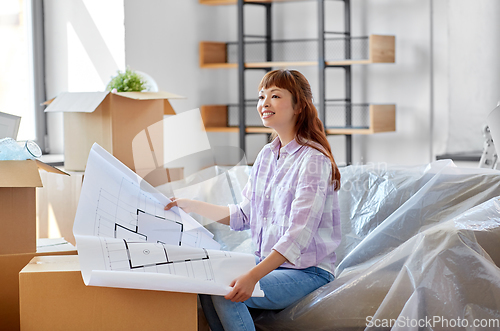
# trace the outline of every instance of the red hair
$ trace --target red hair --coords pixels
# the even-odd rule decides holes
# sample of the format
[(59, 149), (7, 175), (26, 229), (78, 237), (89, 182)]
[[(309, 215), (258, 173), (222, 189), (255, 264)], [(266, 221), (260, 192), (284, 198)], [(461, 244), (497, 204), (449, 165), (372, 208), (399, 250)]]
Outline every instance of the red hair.
[[(267, 73), (262, 79), (257, 90), (267, 89), (274, 86), (280, 88), (288, 90), (292, 95), (293, 106), (299, 110), (297, 121), (295, 125), (295, 140), (301, 145), (309, 146), (321, 152), (330, 159), (332, 167), (332, 182), (335, 186), (335, 190), (340, 190), (340, 173), (333, 156), (330, 145), (328, 141), (325, 133), (323, 124), (318, 116), (318, 112), (313, 103), (311, 87), (308, 81), (300, 72), (293, 70), (279, 69)], [(278, 135), (275, 131), (272, 136), (272, 140)], [(311, 141), (317, 143), (311, 145)]]

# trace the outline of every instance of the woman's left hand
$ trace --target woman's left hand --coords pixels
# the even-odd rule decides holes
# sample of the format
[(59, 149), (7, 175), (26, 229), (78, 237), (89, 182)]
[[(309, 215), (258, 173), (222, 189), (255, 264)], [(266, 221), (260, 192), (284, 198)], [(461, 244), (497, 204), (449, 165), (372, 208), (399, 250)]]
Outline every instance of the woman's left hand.
[(233, 288), (231, 292), (224, 297), (233, 302), (241, 302), (245, 301), (250, 298), (254, 290), (256, 284), (258, 280), (248, 272), (232, 281), (233, 282), (229, 285)]

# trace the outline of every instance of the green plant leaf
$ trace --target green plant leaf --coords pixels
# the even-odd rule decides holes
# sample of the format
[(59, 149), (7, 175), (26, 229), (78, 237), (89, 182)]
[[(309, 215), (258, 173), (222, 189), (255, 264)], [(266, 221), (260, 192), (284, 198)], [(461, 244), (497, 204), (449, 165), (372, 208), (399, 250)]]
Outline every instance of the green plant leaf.
[(141, 76), (129, 68), (122, 72), (118, 70), (116, 76), (112, 77), (111, 81), (107, 84), (106, 90), (111, 91), (116, 88), (117, 92), (121, 92), (144, 91), (146, 88), (146, 80)]

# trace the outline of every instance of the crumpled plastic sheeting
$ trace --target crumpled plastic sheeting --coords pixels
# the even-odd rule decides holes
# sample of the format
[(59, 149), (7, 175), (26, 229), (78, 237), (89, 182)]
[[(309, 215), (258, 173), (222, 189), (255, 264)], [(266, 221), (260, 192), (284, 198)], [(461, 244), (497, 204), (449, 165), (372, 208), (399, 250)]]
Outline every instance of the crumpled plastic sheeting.
[[(452, 161), (445, 160), (418, 167), (399, 167), (380, 164), (376, 166), (358, 166), (346, 167), (341, 170), (342, 180), (342, 189), (339, 194), (343, 241), (337, 251), (339, 263), (337, 273), (348, 267), (356, 265), (387, 253), (424, 229), (453, 217), (493, 197), (500, 195), (500, 179), (499, 172), (486, 169), (456, 167)], [(352, 185), (353, 182), (364, 183), (360, 186)]]
[[(336, 271), (336, 279), (280, 312), (263, 311), (254, 319), (260, 330), (378, 330), (387, 329), (398, 330), (432, 330), (453, 329), (482, 330), (472, 327), (474, 319), (500, 319), (500, 247), (500, 171), (457, 167), (450, 161), (438, 161), (422, 167), (352, 166), (341, 169), (343, 189), (339, 192), (343, 238), (339, 252), (342, 257)], [(469, 328), (459, 328), (444, 324), (444, 319), (456, 323), (468, 324)], [(364, 184), (366, 189), (349, 189), (349, 183), (357, 182)], [(369, 321), (379, 323), (371, 327), (367, 326)]]
[[(393, 318), (392, 330), (424, 330), (461, 329), (437, 323), (411, 327), (411, 323), (435, 317), (469, 323), (467, 330), (482, 330), (471, 326), (474, 319), (500, 319), (500, 233), (500, 172), (496, 170), (456, 167), (449, 159), (420, 166), (408, 167), (377, 164), (341, 168), (342, 188), (339, 192), (343, 241), (337, 250), (338, 264), (334, 281), (320, 288), (284, 310), (255, 312), (256, 327), (261, 330), (374, 330), (391, 329), (380, 326), (367, 327), (368, 321), (388, 321)], [(222, 205), (241, 201), (241, 191), (247, 180), (250, 167), (239, 166), (231, 168), (218, 167), (206, 169), (182, 181), (165, 184), (160, 190), (168, 196), (191, 197)], [(206, 220), (200, 219), (215, 235), (215, 239), (221, 243), (223, 249), (253, 252), (248, 231), (235, 232), (222, 225), (210, 224)], [(228, 189), (230, 182), (233, 190)]]

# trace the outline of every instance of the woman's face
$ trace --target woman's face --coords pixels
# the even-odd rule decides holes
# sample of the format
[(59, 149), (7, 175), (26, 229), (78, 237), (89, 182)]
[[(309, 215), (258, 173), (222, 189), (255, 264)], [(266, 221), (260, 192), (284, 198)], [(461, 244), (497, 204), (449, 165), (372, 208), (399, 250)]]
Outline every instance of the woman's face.
[(259, 91), (259, 99), (257, 109), (262, 120), (264, 126), (274, 129), (279, 133), (283, 130), (294, 130), (297, 115), (293, 105), (292, 94), (287, 90), (273, 86)]

